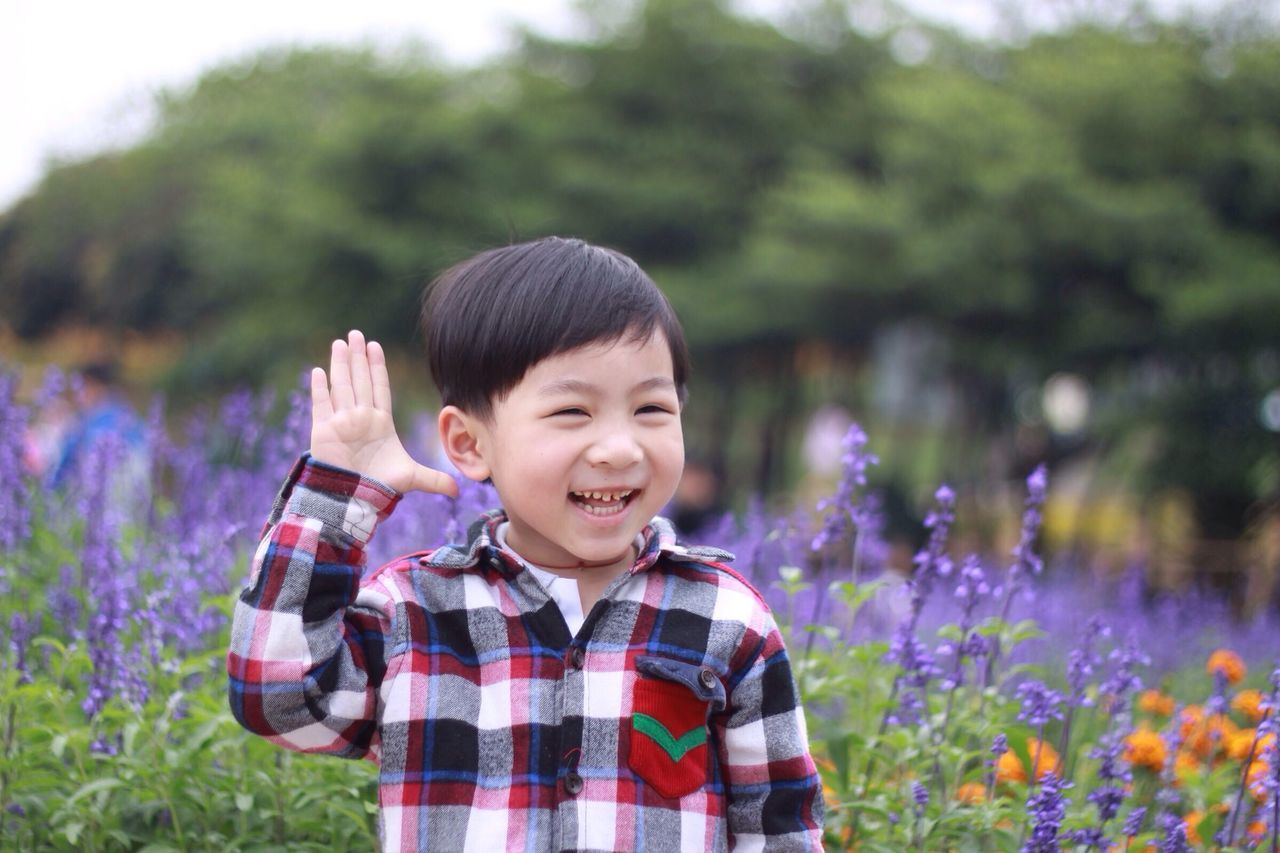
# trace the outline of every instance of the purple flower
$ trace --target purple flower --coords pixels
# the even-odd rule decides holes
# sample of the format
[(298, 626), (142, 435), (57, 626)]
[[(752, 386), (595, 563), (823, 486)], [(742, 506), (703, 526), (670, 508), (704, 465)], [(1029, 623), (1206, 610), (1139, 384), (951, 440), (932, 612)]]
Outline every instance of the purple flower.
[(1125, 787), (1132, 779), (1132, 775), (1122, 758), (1124, 739), (1120, 731), (1112, 730), (1103, 736), (1098, 745), (1089, 752), (1089, 757), (1099, 761), (1097, 774), (1100, 784), (1089, 793), (1086, 798), (1097, 810), (1100, 827), (1118, 815), (1120, 807), (1125, 797)]
[(1142, 825), (1146, 816), (1147, 808), (1142, 806), (1137, 806), (1128, 813), (1122, 827), (1122, 835), (1126, 837), (1132, 837), (1137, 835), (1141, 830)]
[(0, 553), (15, 550), (23, 545), (30, 536), (31, 514), (31, 482), (24, 467), (25, 439), (27, 433), (28, 411), (16, 401), (18, 382), (17, 375), (0, 371)]
[(1013, 552), (1014, 561), (1010, 569), (1011, 582), (1027, 575), (1039, 575), (1043, 568), (1043, 560), (1035, 551), (1034, 544), (1039, 532), (1042, 520), (1042, 511), (1047, 489), (1047, 471), (1043, 464), (1038, 466), (1026, 480), (1027, 492), (1021, 526), (1019, 541)]
[(926, 646), (915, 634), (908, 623), (904, 621), (895, 632), (890, 644), (890, 650), (886, 657), (887, 661), (896, 664), (902, 668), (901, 678), (904, 684), (921, 688), (927, 686), (928, 682), (940, 675), (941, 671), (936, 665), (934, 657)]
[(816, 552), (821, 551), (831, 542), (847, 534), (851, 528), (856, 525), (859, 512), (856, 496), (858, 490), (866, 485), (866, 470), (871, 465), (878, 464), (878, 457), (866, 451), (867, 435), (857, 423), (852, 423), (843, 440), (842, 475), (834, 495), (819, 502), (816, 509), (827, 512), (823, 526), (815, 536), (811, 544), (811, 549)]
[(1131, 632), (1126, 638), (1125, 642), (1111, 651), (1107, 659), (1115, 665), (1112, 673), (1099, 685), (1099, 693), (1110, 698), (1111, 707), (1123, 706), (1126, 694), (1139, 690), (1143, 684), (1141, 677), (1137, 673), (1137, 668), (1149, 666), (1150, 660), (1139, 647), (1136, 632)]
[(912, 797), (916, 805), (918, 811), (922, 810), (929, 804), (929, 793), (926, 787), (917, 780), (912, 780), (911, 787)]
[(24, 614), (16, 612), (12, 616), (9, 623), (9, 648), (13, 657), (14, 667), (19, 673), (19, 684), (29, 684), (32, 680), (27, 659), (28, 644), (35, 632), (35, 628)]
[(997, 760), (1009, 750), (1007, 735), (1003, 732), (999, 732), (993, 739), (992, 746), (989, 748), (991, 753)]
[(1061, 706), (1064, 700), (1062, 694), (1046, 686), (1043, 682), (1031, 680), (1022, 683), (1017, 687), (1016, 694), (1021, 698), (1021, 708), (1016, 718), (1025, 721), (1037, 728), (1044, 726), (1050, 719), (1063, 719), (1063, 712)]
[(1092, 704), (1087, 694), (1087, 687), (1096, 669), (1101, 663), (1100, 657), (1095, 648), (1096, 641), (1109, 635), (1109, 630), (1097, 616), (1092, 616), (1087, 623), (1080, 644), (1069, 653), (1067, 666), (1068, 700), (1073, 707), (1086, 707)]
[(66, 376), (60, 368), (55, 365), (48, 365), (45, 370), (40, 388), (32, 401), (32, 406), (36, 411), (41, 412), (65, 392), (67, 385)]
[(1081, 845), (1088, 849), (1107, 850), (1110, 845), (1110, 840), (1099, 827), (1088, 827), (1072, 831), (1066, 836), (1074, 845)]
[(1188, 843), (1185, 823), (1182, 818), (1175, 814), (1169, 813), (1162, 816), (1159, 822), (1163, 834), (1158, 843), (1158, 850), (1162, 853), (1191, 853), (1192, 849)]
[(897, 704), (888, 710), (885, 719), (886, 725), (905, 725), (918, 723), (921, 717), (921, 712), (925, 709), (926, 705), (914, 689), (902, 689), (899, 694)]
[(1059, 853), (1061, 845), (1059, 836), (1062, 823), (1070, 800), (1063, 796), (1063, 791), (1071, 786), (1060, 781), (1056, 773), (1048, 772), (1042, 778), (1039, 791), (1027, 801), (1027, 808), (1032, 824), (1031, 835), (1022, 848), (1023, 853)]
[(988, 649), (987, 640), (973, 630), (976, 621), (975, 610), (990, 590), (976, 555), (969, 555), (962, 564), (954, 596), (959, 600), (961, 609), (958, 625), (961, 640), (957, 643), (945, 642), (936, 649), (938, 656), (954, 655), (952, 670), (941, 683), (942, 690), (953, 691), (964, 683), (964, 660), (983, 657)]

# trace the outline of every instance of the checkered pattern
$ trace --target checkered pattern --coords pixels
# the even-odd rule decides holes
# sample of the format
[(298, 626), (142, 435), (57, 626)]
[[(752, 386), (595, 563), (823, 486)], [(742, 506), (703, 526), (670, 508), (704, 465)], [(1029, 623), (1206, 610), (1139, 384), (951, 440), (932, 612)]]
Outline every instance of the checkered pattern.
[[(361, 577), (365, 547), (375, 525), (391, 512), (400, 496), (378, 483), (303, 457), (281, 491), (235, 615), (228, 665), (231, 709), (245, 727), (288, 749), (374, 759), (380, 764), (380, 833), (386, 850), (782, 850), (819, 848), (823, 803), (788, 658), (772, 615), (748, 582), (722, 564), (724, 552), (679, 546), (667, 522), (654, 519), (634, 567), (609, 587), (575, 638), (535, 577), (493, 543), (501, 512), (485, 514), (470, 528), (467, 544), (404, 557)], [(696, 719), (706, 719), (705, 747), (657, 752), (631, 724), (638, 687), (655, 678), (679, 706), (678, 719), (696, 721), (685, 742), (701, 742)], [(682, 759), (678, 796), (669, 799), (672, 781), (656, 777), (675, 755)], [(645, 705), (649, 731), (662, 708)]]

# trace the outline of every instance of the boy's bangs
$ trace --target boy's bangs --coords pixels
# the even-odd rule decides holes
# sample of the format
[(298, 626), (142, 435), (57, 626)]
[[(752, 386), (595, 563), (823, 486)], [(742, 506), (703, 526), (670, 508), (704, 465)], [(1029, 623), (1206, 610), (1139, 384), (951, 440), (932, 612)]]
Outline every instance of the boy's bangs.
[(678, 319), (664, 295), (636, 263), (621, 253), (575, 240), (549, 238), (529, 243), (489, 251), (446, 271), (429, 289), (423, 312), (423, 324), (433, 376), (445, 402), (486, 418), (493, 404), (518, 384), (530, 367), (546, 358), (591, 344), (624, 341), (642, 343), (661, 331), (671, 351), (674, 380), (683, 400), (688, 371), (687, 349)]

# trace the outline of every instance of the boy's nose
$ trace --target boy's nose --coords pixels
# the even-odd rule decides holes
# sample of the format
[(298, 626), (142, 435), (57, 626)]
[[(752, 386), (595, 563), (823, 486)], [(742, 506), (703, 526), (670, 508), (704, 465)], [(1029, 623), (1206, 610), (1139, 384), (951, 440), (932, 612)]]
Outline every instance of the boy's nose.
[(608, 466), (616, 468), (623, 468), (640, 462), (643, 456), (642, 450), (634, 435), (628, 430), (619, 429), (610, 431), (599, 436), (588, 450), (587, 459), (592, 466)]

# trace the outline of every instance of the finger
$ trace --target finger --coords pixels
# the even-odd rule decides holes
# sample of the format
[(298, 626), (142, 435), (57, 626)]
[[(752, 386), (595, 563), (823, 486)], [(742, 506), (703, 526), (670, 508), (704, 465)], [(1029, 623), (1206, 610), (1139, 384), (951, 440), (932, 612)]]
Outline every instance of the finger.
[(351, 330), (348, 336), (348, 346), (350, 353), (351, 377), (355, 403), (359, 406), (373, 406), (372, 384), (370, 378), (370, 370), (365, 339), (362, 333), (358, 330)]
[(450, 476), (444, 473), (418, 464), (415, 470), (413, 482), (409, 485), (409, 490), (419, 490), (432, 493), (441, 494), (456, 498), (459, 494), (457, 482)]
[(347, 343), (340, 339), (334, 341), (332, 345), (330, 370), (329, 375), (331, 387), (331, 395), (334, 411), (354, 408), (354, 395), (351, 385), (350, 357)]
[(313, 425), (326, 421), (334, 414), (325, 372), (321, 367), (316, 367), (311, 370), (310, 385), (312, 408), (312, 421)]
[(380, 344), (375, 341), (370, 341), (367, 348), (372, 385), (373, 403), (376, 408), (390, 413), (392, 409), (392, 400), (389, 376), (385, 358), (385, 354)]

